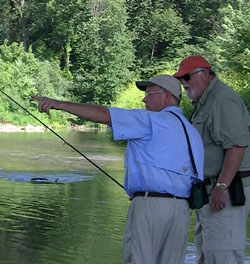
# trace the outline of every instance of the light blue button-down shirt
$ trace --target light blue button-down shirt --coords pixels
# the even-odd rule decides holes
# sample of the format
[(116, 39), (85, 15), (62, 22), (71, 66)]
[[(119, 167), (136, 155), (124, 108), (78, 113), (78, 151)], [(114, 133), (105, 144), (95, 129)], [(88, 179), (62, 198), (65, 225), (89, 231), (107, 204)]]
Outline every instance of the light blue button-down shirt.
[(110, 108), (111, 121), (114, 140), (128, 140), (124, 163), (126, 172), (125, 171), (124, 187), (128, 195), (132, 197), (137, 192), (144, 192), (149, 191), (153, 192), (166, 193), (181, 197), (189, 197), (192, 183), (196, 180), (193, 169), (188, 150), (188, 146), (183, 127), (179, 119), (168, 111), (174, 112), (181, 117), (186, 127), (189, 136), (197, 170), (199, 179), (203, 180), (203, 163), (204, 157), (203, 144), (199, 134), (183, 115), (181, 109), (177, 107), (170, 106), (159, 112), (155, 112), (144, 110), (127, 110), (116, 108)]

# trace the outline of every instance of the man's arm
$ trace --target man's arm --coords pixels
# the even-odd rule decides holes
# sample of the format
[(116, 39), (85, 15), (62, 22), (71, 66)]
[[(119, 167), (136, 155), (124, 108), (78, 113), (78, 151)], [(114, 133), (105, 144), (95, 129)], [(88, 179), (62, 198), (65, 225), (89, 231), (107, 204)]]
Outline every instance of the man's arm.
[[(230, 185), (233, 179), (241, 164), (245, 148), (243, 147), (231, 147), (233, 148), (227, 150), (225, 156), (223, 166), (220, 174), (218, 178), (217, 182), (224, 183), (228, 186)], [(226, 206), (227, 199), (228, 195), (228, 190), (221, 190), (217, 187), (215, 187), (211, 198), (210, 204), (213, 211), (218, 211), (223, 210)]]
[(61, 101), (49, 98), (36, 96), (32, 96), (31, 100), (36, 100), (38, 103), (38, 108), (40, 112), (44, 112), (48, 114), (51, 109), (57, 110), (61, 110), (72, 114), (77, 116), (82, 119), (87, 120), (98, 123), (102, 123), (104, 124), (111, 125), (111, 119), (109, 111), (107, 107), (99, 106), (100, 105), (85, 104), (75, 103), (71, 102)]

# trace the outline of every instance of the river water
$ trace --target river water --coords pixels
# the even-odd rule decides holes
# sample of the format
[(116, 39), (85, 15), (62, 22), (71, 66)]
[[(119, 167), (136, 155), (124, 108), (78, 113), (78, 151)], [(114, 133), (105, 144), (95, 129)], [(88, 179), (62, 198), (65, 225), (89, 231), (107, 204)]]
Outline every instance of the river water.
[[(0, 133), (0, 144), (1, 148), (0, 157), (0, 186), (1, 190), (0, 201), (0, 263), (19, 264), (116, 264), (121, 263), (122, 253), (122, 241), (127, 209), (129, 205), (128, 199), (123, 189), (50, 132), (43, 133)], [(123, 185), (123, 155), (125, 147), (125, 143), (113, 143), (111, 134), (106, 132), (59, 132), (61, 136)], [(186, 257), (185, 264), (194, 264), (195, 260), (193, 243), (193, 219), (189, 232), (189, 240)], [(248, 223), (248, 235), (246, 257), (245, 263), (250, 263), (250, 223)], [(30, 179), (47, 179), (39, 183)]]

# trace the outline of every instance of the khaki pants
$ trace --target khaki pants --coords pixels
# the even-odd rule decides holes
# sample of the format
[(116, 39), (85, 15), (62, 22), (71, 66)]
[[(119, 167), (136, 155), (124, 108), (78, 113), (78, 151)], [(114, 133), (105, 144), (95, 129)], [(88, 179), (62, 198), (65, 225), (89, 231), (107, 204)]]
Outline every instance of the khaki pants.
[(250, 186), (246, 186), (248, 187), (244, 187), (244, 191), (246, 199), (245, 210), (245, 217), (246, 221), (250, 212)]
[(244, 257), (246, 237), (246, 227), (245, 206), (232, 206), (229, 198), (225, 209), (219, 212), (212, 212), (209, 204), (204, 206), (200, 209), (195, 211), (196, 222), (195, 225), (195, 241), (197, 260), (198, 264), (244, 264)]
[(187, 236), (190, 218), (188, 202), (184, 199), (149, 197), (134, 197), (129, 208), (125, 230), (123, 252), (123, 264), (180, 264), (184, 263), (186, 248)]

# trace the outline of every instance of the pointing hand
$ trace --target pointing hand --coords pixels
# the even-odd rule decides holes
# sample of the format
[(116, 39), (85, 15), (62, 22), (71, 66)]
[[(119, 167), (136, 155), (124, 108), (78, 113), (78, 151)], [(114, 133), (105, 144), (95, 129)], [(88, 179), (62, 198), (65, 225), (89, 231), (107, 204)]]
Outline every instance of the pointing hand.
[(32, 96), (31, 99), (32, 100), (36, 100), (38, 103), (38, 109), (40, 112), (44, 112), (48, 114), (49, 114), (49, 110), (52, 109), (58, 109), (59, 101), (57, 101), (57, 100), (45, 97), (36, 96)]

